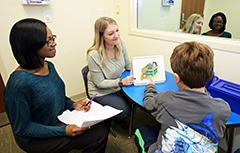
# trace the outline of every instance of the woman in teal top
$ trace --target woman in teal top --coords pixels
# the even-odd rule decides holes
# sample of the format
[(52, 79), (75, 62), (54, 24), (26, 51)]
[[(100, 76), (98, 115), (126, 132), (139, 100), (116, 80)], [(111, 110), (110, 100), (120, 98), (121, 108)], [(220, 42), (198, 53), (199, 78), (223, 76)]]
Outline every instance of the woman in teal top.
[(50, 62), (45, 60), (45, 58), (53, 58), (56, 53), (56, 44), (55, 40), (56, 36), (52, 34), (51, 30), (42, 21), (35, 19), (23, 19), (15, 24), (12, 28), (10, 34), (10, 42), (13, 54), (19, 65), (15, 71), (11, 74), (6, 86), (4, 97), (4, 99), (6, 110), (16, 142), (24, 151), (37, 153), (54, 152), (60, 153), (63, 152), (68, 152), (73, 149), (83, 149), (83, 152), (90, 153), (101, 153), (105, 151), (107, 140), (108, 130), (104, 124), (99, 124), (90, 128), (81, 128), (74, 125), (66, 125), (61, 123), (56, 117), (64, 112), (66, 109), (89, 110), (90, 106), (86, 105), (89, 100), (87, 99), (76, 102), (75, 103), (65, 95), (65, 87), (64, 83), (56, 71), (54, 65)]
[(226, 27), (227, 20), (225, 14), (221, 12), (217, 12), (219, 13), (214, 14), (211, 18), (209, 22), (209, 26), (211, 29), (211, 30), (207, 32), (202, 34), (202, 35), (215, 36), (220, 37), (231, 38), (232, 36), (230, 32), (225, 31)]

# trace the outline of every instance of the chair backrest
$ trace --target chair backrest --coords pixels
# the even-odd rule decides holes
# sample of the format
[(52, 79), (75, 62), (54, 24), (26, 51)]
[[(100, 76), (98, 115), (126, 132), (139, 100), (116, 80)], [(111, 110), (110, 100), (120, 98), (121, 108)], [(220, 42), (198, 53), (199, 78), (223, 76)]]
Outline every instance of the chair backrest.
[(88, 93), (88, 80), (87, 76), (89, 71), (88, 65), (86, 65), (86, 66), (81, 69), (83, 70), (81, 70), (84, 82), (85, 86), (85, 91), (88, 98), (90, 98), (89, 94)]

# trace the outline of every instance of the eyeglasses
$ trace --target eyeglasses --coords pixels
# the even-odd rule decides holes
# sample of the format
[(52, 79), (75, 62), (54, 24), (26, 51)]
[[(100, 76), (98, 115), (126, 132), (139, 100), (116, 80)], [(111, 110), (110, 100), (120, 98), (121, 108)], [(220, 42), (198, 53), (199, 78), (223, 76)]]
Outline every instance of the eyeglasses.
[(52, 35), (52, 36), (48, 38), (50, 39), (46, 41), (46, 43), (48, 47), (53, 45), (54, 44), (55, 44), (56, 35)]

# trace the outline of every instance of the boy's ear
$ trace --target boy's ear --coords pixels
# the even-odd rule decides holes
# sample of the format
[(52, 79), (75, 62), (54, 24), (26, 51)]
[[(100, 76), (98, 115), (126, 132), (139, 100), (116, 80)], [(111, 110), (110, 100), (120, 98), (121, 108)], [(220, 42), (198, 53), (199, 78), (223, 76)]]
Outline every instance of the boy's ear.
[(177, 85), (181, 80), (180, 76), (176, 73), (174, 73), (174, 77), (176, 82)]

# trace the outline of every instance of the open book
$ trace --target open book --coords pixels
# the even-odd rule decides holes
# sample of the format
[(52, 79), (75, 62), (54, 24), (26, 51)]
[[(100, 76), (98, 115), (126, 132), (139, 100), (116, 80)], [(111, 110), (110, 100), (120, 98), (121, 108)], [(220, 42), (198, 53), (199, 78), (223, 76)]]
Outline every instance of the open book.
[(132, 72), (131, 70), (132, 75), (137, 79), (134, 81), (134, 85), (144, 85), (148, 83), (149, 82), (148, 78), (150, 77), (152, 78), (154, 82), (158, 83), (163, 82), (166, 80), (165, 76), (164, 57), (161, 55), (156, 55), (154, 56), (147, 56), (133, 57), (132, 62)]
[(122, 112), (122, 110), (119, 110), (114, 108), (110, 106), (102, 106), (102, 105), (92, 101), (90, 110), (86, 112), (82, 111), (72, 110), (74, 111), (65, 110), (62, 114), (58, 116), (58, 119), (62, 122), (66, 124), (74, 124), (78, 126), (79, 127), (89, 127), (100, 122), (104, 120), (112, 117)]

